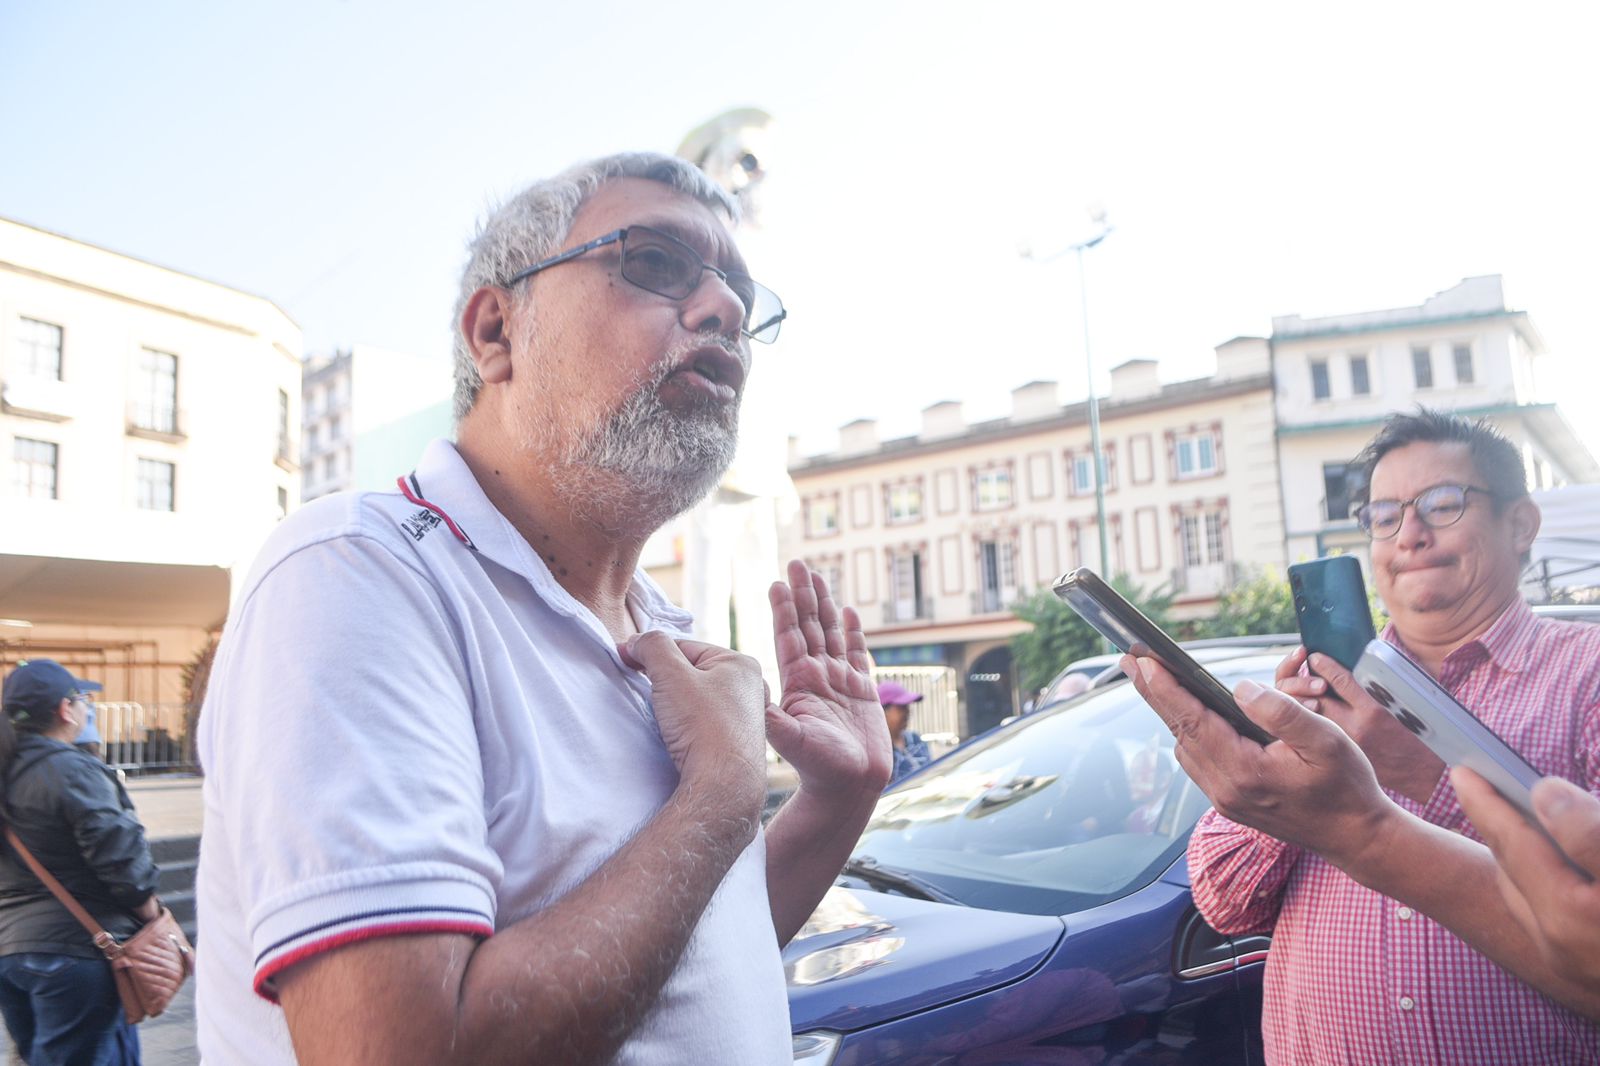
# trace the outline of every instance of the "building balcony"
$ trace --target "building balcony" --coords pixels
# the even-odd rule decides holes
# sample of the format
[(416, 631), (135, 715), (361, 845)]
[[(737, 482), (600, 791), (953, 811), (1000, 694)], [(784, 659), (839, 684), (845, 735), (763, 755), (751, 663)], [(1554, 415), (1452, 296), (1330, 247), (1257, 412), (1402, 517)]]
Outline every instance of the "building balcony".
[(296, 454), (293, 444), (286, 438), (280, 436), (275, 455), (275, 461), (278, 466), (288, 472), (293, 473), (300, 471), (299, 458)]
[(1170, 584), (1174, 595), (1179, 598), (1192, 599), (1214, 598), (1238, 582), (1242, 570), (1235, 562), (1219, 562), (1215, 563), (1179, 567), (1171, 572)]
[(54, 422), (63, 422), (72, 419), (77, 396), (76, 390), (62, 381), (47, 378), (13, 377), (6, 380), (0, 388), (0, 412)]
[(972, 592), (971, 597), (971, 612), (975, 615), (1001, 613), (1009, 611), (1009, 606), (1019, 598), (1019, 591), (1015, 588), (985, 588)]
[(128, 435), (144, 438), (172, 442), (180, 442), (186, 439), (186, 412), (172, 406), (136, 401), (128, 404), (126, 414), (126, 431)]
[(930, 596), (915, 600), (885, 601), (883, 605), (883, 620), (885, 625), (891, 625), (919, 621), (932, 621), (934, 617), (933, 601)]

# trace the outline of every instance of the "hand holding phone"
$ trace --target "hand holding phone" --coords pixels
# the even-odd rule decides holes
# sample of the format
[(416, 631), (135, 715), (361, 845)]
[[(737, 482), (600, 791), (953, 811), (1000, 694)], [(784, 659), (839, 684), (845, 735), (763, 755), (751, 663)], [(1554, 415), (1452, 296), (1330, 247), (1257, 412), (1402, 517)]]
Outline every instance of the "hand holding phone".
[(1274, 738), (1254, 722), (1240, 709), (1226, 686), (1185, 652), (1153, 622), (1089, 569), (1080, 567), (1058, 578), (1052, 590), (1115, 646), (1126, 653), (1155, 658), (1182, 687), (1207, 707), (1222, 717), (1241, 735), (1262, 745), (1270, 744)]
[(1354, 669), (1369, 642), (1376, 636), (1358, 560), (1351, 555), (1328, 557), (1288, 567), (1288, 576), (1297, 620), (1303, 643), (1307, 650), (1328, 655), (1347, 669)]

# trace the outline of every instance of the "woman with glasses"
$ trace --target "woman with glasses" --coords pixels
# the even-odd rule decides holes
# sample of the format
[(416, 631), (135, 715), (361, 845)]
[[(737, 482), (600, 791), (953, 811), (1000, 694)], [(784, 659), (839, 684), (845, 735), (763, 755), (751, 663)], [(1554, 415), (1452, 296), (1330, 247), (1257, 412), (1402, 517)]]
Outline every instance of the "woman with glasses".
[[(37, 659), (20, 664), (5, 680), (0, 725), (0, 770), (4, 779), (4, 820), (35, 858), (112, 935), (122, 941), (158, 915), (157, 870), (130, 799), (107, 766), (75, 745), (88, 715), (87, 683), (52, 660)], [(0, 847), (0, 1013), (23, 1060), (31, 1066), (136, 1066), (141, 1061), (137, 1030), (126, 1022), (110, 966), (89, 935), (10, 846)]]

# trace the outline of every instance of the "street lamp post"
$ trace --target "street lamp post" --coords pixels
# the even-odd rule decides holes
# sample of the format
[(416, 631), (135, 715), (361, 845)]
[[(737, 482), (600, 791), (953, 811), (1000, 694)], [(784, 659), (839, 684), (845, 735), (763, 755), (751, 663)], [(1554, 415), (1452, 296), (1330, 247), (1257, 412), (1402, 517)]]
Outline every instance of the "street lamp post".
[(1092, 238), (1073, 244), (1050, 256), (1036, 258), (1030, 249), (1023, 248), (1023, 256), (1039, 262), (1049, 262), (1069, 252), (1076, 253), (1080, 285), (1080, 301), (1084, 340), (1083, 344), (1088, 393), (1087, 403), (1091, 438), (1092, 461), (1100, 553), (1100, 574), (1107, 580), (1111, 579), (1104, 479), (1105, 467), (1100, 434), (1098, 403), (1094, 379), (1088, 313), (1085, 258), (1084, 253), (1102, 242), (1112, 231), (1112, 227), (1106, 224), (1104, 212), (1096, 209), (1090, 216), (1102, 229)]

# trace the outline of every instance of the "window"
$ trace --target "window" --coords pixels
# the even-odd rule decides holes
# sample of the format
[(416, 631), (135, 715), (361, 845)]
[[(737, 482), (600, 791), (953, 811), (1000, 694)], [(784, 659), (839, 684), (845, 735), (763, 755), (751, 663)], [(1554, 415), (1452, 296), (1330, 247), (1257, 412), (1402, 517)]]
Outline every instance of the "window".
[(278, 517), (282, 518), (286, 516), (288, 511), (288, 490), (280, 485), (276, 490), (277, 506)]
[(176, 355), (144, 348), (141, 352), (135, 385), (133, 425), (142, 429), (169, 434), (177, 433), (177, 416)]
[(822, 576), (831, 592), (837, 601), (842, 601), (844, 596), (842, 581), (842, 572), (843, 556), (831, 556), (822, 558), (807, 560), (807, 564), (810, 569)]
[(1369, 395), (1371, 390), (1368, 357), (1364, 354), (1350, 356), (1350, 366), (1352, 390), (1352, 395)]
[(1180, 435), (1175, 439), (1174, 448), (1176, 476), (1179, 480), (1212, 475), (1218, 472), (1216, 439), (1211, 432)]
[(19, 320), (16, 342), (16, 359), (12, 370), (20, 376), (55, 380), (61, 380), (61, 369), (63, 338), (63, 327), (24, 317)]
[(890, 558), (890, 602), (888, 606), (889, 616), (886, 621), (907, 621), (925, 616), (924, 584), (924, 569), (922, 553), (915, 550), (904, 550), (893, 553)]
[(57, 499), (58, 444), (18, 437), (14, 439), (13, 456), (13, 486), (16, 494), (23, 497), (39, 499)]
[(329, 437), (330, 441), (338, 441), (343, 435), (343, 422), (342, 417), (338, 415), (333, 415), (329, 421)]
[(1182, 546), (1185, 565), (1190, 567), (1202, 565), (1199, 533), (1199, 515), (1188, 514), (1182, 517)]
[(289, 442), (289, 397), (286, 391), (279, 389), (278, 394), (278, 456), (285, 459), (289, 458), (291, 453)]
[(1223, 513), (1220, 509), (1182, 514), (1180, 527), (1182, 556), (1185, 567), (1195, 567), (1226, 562), (1224, 536)]
[(1348, 464), (1340, 462), (1323, 464), (1323, 471), (1325, 498), (1325, 513), (1328, 521), (1341, 522), (1350, 519), (1351, 493)]
[[(1095, 491), (1093, 457), (1093, 453), (1089, 451), (1069, 453), (1069, 484), (1072, 495), (1092, 495)], [(1108, 491), (1114, 488), (1115, 467), (1114, 462), (1114, 454), (1109, 446), (1102, 451), (1101, 478), (1104, 489)]]
[(324, 458), (323, 463), (323, 481), (330, 481), (338, 477), (339, 470), (338, 463), (338, 453), (331, 453)]
[(1069, 523), (1068, 535), (1070, 558), (1074, 567), (1088, 565), (1088, 561), (1084, 555), (1084, 536), (1083, 529), (1077, 522)]
[(1471, 384), (1475, 381), (1472, 347), (1467, 344), (1458, 344), (1453, 347), (1453, 355), (1457, 385)]
[(979, 566), (980, 586), (978, 612), (993, 612), (1003, 610), (1017, 595), (1015, 567), (1015, 544), (1009, 539), (983, 541), (979, 542)]
[(1205, 542), (1207, 561), (1211, 563), (1223, 562), (1225, 558), (1223, 543), (1223, 525), (1221, 512), (1217, 511), (1205, 513), (1204, 520)]
[(175, 468), (173, 463), (139, 458), (137, 470), (137, 508), (169, 512), (174, 510), (174, 484)]
[(319, 426), (313, 425), (306, 430), (306, 449), (307, 453), (313, 453), (318, 449), (319, 437)]
[(1319, 359), (1310, 361), (1310, 366), (1313, 396), (1314, 400), (1325, 400), (1330, 398), (1331, 394), (1329, 371), (1327, 360), (1323, 359)]
[(806, 533), (808, 537), (821, 537), (836, 534), (839, 528), (839, 502), (836, 494), (812, 498), (806, 505)]
[(1418, 346), (1411, 349), (1416, 388), (1429, 388), (1433, 387), (1433, 376), (1431, 358), (1431, 351), (1428, 347)]
[(1007, 465), (977, 471), (975, 475), (974, 497), (976, 510), (984, 511), (1011, 507), (1013, 500), (1013, 484), (1011, 467)]
[(888, 524), (900, 524), (919, 520), (922, 516), (923, 496), (922, 483), (919, 479), (890, 485), (886, 491), (886, 514)]

